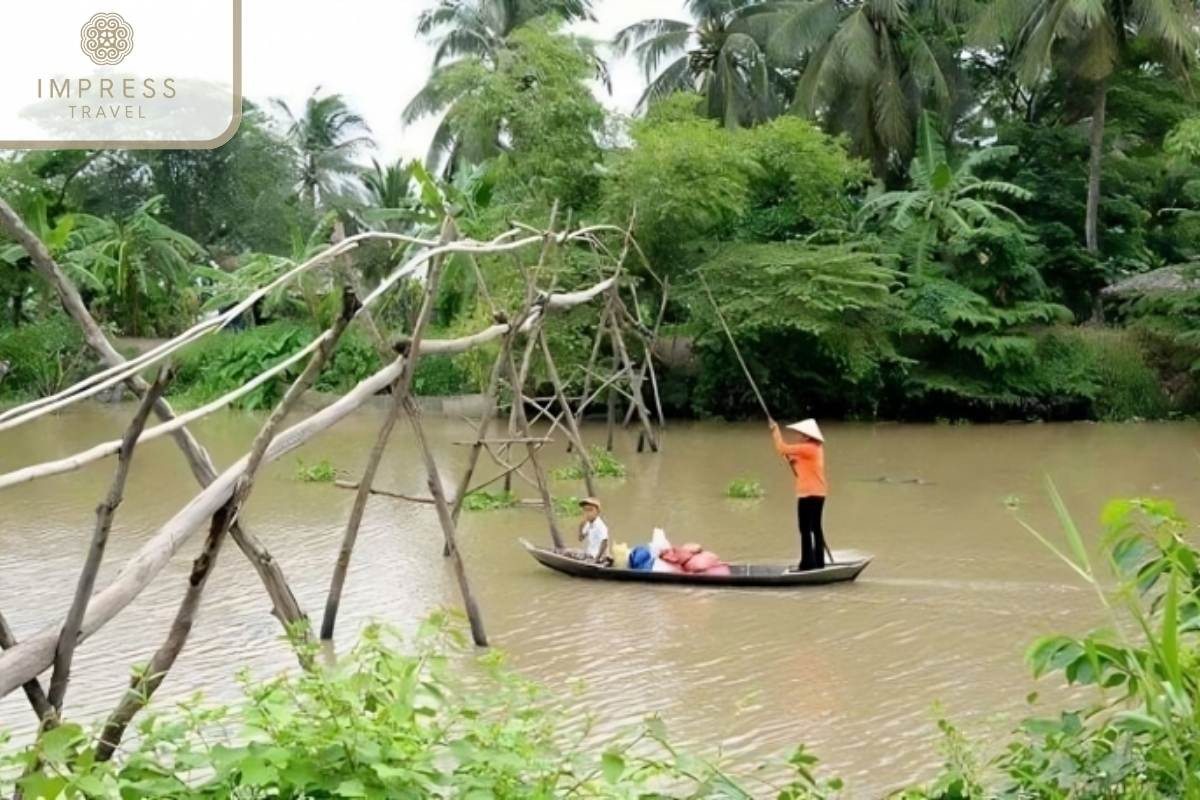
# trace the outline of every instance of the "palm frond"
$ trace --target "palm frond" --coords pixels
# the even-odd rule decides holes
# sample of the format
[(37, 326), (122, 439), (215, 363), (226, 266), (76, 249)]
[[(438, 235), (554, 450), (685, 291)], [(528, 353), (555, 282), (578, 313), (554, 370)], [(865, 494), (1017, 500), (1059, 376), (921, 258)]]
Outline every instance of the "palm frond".
[(455, 75), (467, 62), (460, 61), (434, 69), (429, 79), (402, 111), (401, 118), (403, 124), (410, 125), (425, 117), (444, 113), (461, 97), (463, 90), (460, 82), (455, 80)]
[(1010, 45), (1022, 38), (1028, 22), (1034, 18), (1036, 6), (1044, 0), (993, 0), (990, 2), (984, 3), (968, 33), (967, 42), (969, 46), (991, 49), (1004, 44)]
[(881, 69), (879, 33), (866, 13), (865, 8), (860, 6), (845, 20), (831, 40), (832, 52), (836, 57), (837, 70), (847, 83), (857, 86), (870, 84)]
[(434, 55), (433, 66), (438, 67), (451, 60), (466, 57), (485, 59), (495, 51), (496, 43), (486, 29), (464, 27), (450, 31), (440, 39)]
[(417, 20), (416, 33), (420, 36), (427, 36), (443, 26), (452, 25), (461, 20), (464, 14), (464, 3), (459, 0), (441, 0), (437, 5), (420, 13)]
[(836, 89), (837, 70), (832, 53), (834, 44), (830, 41), (812, 54), (797, 84), (791, 111), (810, 118), (815, 115), (821, 99), (822, 88)]
[(889, 27), (899, 27), (905, 20), (906, 16), (904, 4), (904, 0), (866, 0), (864, 6), (868, 11), (870, 17)]
[(1061, 33), (1061, 25), (1072, 0), (1044, 0), (1044, 4), (1039, 4), (1037, 12), (1028, 23), (1028, 36), (1024, 43), (1018, 62), (1018, 78), (1027, 86), (1033, 86), (1052, 61), (1054, 43)]
[(972, 150), (963, 160), (958, 169), (959, 173), (963, 175), (972, 175), (978, 167), (993, 162), (1007, 160), (1016, 156), (1019, 151), (1017, 147), (1013, 146), (996, 145)]
[(891, 150), (906, 151), (910, 145), (911, 125), (907, 105), (907, 99), (903, 90), (899, 69), (886, 27), (880, 31), (881, 69), (876, 76), (873, 100), (873, 126), (883, 144)]
[(792, 61), (804, 54), (813, 52), (832, 37), (837, 31), (842, 18), (842, 11), (836, 0), (810, 0), (780, 5), (776, 12), (745, 16), (746, 24), (753, 27), (749, 29), (759, 40), (767, 42), (767, 51), (770, 57), (784, 63)]
[(690, 31), (691, 27), (688, 23), (670, 19), (650, 19), (635, 23), (617, 32), (612, 41), (611, 46), (615, 54), (620, 57), (628, 55), (637, 45), (666, 34), (682, 31)]
[(686, 53), (686, 48), (692, 33), (689, 28), (685, 28), (665, 32), (643, 41), (638, 44), (634, 51), (638, 64), (642, 69), (646, 80), (650, 82), (658, 72), (663, 59)]
[(1162, 44), (1176, 56), (1194, 59), (1197, 47), (1197, 10), (1194, 3), (1178, 2), (1171, 0), (1134, 0), (1133, 6), (1142, 19), (1143, 28), (1146, 35)]
[(687, 56), (678, 59), (667, 67), (652, 81), (648, 85), (639, 99), (637, 109), (641, 111), (646, 110), (655, 101), (679, 92), (696, 91), (690, 71)]
[(940, 63), (927, 39), (914, 31), (912, 46), (913, 50), (909, 62), (914, 79), (921, 83), (933, 86), (935, 97), (943, 104), (949, 101), (951, 93), (947, 79)]

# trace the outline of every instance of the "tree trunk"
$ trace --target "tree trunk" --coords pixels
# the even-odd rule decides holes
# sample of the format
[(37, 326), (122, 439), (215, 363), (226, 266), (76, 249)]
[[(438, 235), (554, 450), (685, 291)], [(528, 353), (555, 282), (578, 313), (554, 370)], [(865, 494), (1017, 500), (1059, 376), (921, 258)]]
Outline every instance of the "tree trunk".
[[(1101, 182), (1101, 171), (1106, 110), (1107, 90), (1106, 80), (1101, 79), (1096, 85), (1094, 91), (1093, 111), (1089, 136), (1089, 147), (1088, 186), (1085, 227), (1085, 238), (1087, 251), (1094, 256), (1100, 256), (1098, 237), (1098, 222)], [(1103, 315), (1100, 287), (1096, 287), (1093, 291), (1093, 321), (1102, 321)]]

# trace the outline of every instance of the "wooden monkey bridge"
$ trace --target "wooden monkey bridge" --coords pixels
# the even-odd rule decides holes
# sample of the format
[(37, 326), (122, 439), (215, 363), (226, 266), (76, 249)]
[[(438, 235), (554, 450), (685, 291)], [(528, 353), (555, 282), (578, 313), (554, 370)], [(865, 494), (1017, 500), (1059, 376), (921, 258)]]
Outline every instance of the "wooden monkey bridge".
[[(634, 244), (628, 230), (606, 225), (556, 230), (553, 213), (548, 231), (518, 224), (488, 243), (459, 238), (453, 219), (445, 219), (438, 240), (373, 231), (346, 238), (338, 231), (330, 248), (253, 292), (235, 306), (135, 358), (126, 360), (105, 336), (60, 266), (12, 208), (0, 197), (0, 228), (26, 249), (37, 272), (49, 282), (105, 368), (57, 394), (0, 413), (0, 434), (124, 384), (141, 400), (122, 438), (97, 444), (81, 452), (0, 475), (0, 491), (116, 456), (115, 475), (97, 511), (94, 529), (65, 618), (19, 642), (0, 612), (0, 698), (22, 688), (43, 729), (59, 725), (75, 650), (136, 599), (198, 530), (206, 531), (200, 555), (195, 559), (169, 633), (107, 719), (98, 750), (100, 759), (111, 758), (129, 724), (151, 698), (184, 647), (216, 559), (229, 539), (255, 567), (278, 619), (291, 637), (311, 641), (314, 631), (279, 564), (246, 524), (244, 509), (260, 470), (333, 427), (378, 393), (389, 392), (387, 411), (359, 481), (342, 486), (357, 493), (338, 548), (317, 638), (330, 653), (341, 596), (368, 499), (372, 493), (435, 505), (475, 643), (486, 647), (487, 638), (457, 543), (457, 525), (466, 495), (494, 482), (519, 476), (537, 490), (555, 546), (563, 544), (539, 451), (561, 429), (580, 461), (589, 493), (595, 494), (593, 470), (579, 431), (586, 410), (607, 391), (610, 450), (619, 393), (631, 401), (625, 425), (636, 415), (640, 426), (639, 447), (659, 451), (663, 418), (650, 352), (663, 314), (651, 329), (622, 301), (621, 290), (628, 287), (637, 310), (636, 290), (624, 269)], [(225, 327), (263, 297), (316, 268), (328, 269), (341, 290), (342, 311), (334, 323), (294, 354), (221, 397), (186, 413), (176, 414), (163, 396), (172, 378), (171, 358), (182, 348)], [(420, 356), (458, 353), (499, 342), (485, 394), (485, 407), (472, 441), (455, 443), (471, 448), (465, 474), (448, 490), (436, 466), (411, 389)], [(106, 586), (95, 587), (115, 514), (121, 503), (132, 458), (141, 443), (168, 435), (176, 441), (201, 489), (150, 537)], [(247, 454), (220, 473), (205, 450), (186, 426), (231, 404), (304, 360), (305, 366), (263, 423)], [(347, 329), (361, 324), (379, 349), (384, 366), (330, 405), (304, 419), (284, 426), (300, 397), (313, 386)], [(468, 260), (494, 318), (488, 327), (457, 339), (433, 339), (426, 336), (444, 265), (454, 255)], [(603, 300), (597, 339), (583, 375), (583, 394), (570, 398), (552, 357), (544, 324), (553, 313)], [(402, 414), (409, 420), (427, 477), (428, 497), (397, 495), (372, 486), (389, 439)], [(367, 293), (347, 257), (360, 242), (375, 239), (409, 247), (416, 252)], [(424, 272), (420, 310), (410, 332), (389, 340), (371, 311), (403, 281), (412, 279)], [(523, 305), (514, 311), (498, 308), (488, 293), (478, 256), (510, 255), (525, 287)], [(558, 248), (589, 246), (605, 266), (597, 284), (560, 292), (551, 259)], [(551, 397), (526, 397), (525, 389), (535, 355), (540, 355), (554, 392)], [(471, 482), (484, 451), (502, 468), (501, 476), (474, 488)], [(492, 437), (492, 425), (504, 391), (509, 394), (507, 436)], [(641, 340), (646, 356), (639, 365), (633, 361), (625, 335)], [(653, 389), (658, 426), (642, 396), (647, 380)], [(623, 247), (615, 257), (601, 242), (603, 236), (619, 236)], [(600, 365), (603, 338), (609, 341), (611, 354), (606, 372)], [(533, 429), (544, 417), (552, 420), (546, 436), (534, 436)], [(157, 376), (151, 384), (139, 376), (157, 365)], [(513, 448), (525, 449), (524, 458), (514, 464)], [(301, 667), (315, 667), (301, 654)], [(40, 678), (50, 670), (48, 687)]]

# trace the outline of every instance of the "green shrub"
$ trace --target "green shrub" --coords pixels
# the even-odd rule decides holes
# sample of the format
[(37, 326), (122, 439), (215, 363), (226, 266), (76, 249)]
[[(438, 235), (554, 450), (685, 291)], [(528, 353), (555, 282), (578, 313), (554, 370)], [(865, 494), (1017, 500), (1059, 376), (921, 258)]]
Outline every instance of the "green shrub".
[(354, 649), (334, 666), (289, 673), (252, 685), (245, 670), (240, 675), (246, 702), (239, 712), (191, 701), (169, 714), (147, 714), (116, 760), (96, 763), (92, 736), (78, 724), (66, 723), (44, 734), (36, 746), (0, 759), (0, 790), (6, 798), (13, 795), (12, 779), (29, 769), (19, 786), (28, 798), (116, 798), (222, 800), (229, 798), (481, 798), (548, 800), (552, 798), (719, 797), (784, 796), (819, 797), (822, 790), (808, 774), (815, 760), (800, 750), (792, 759), (788, 786), (766, 787), (741, 784), (715, 766), (671, 748), (663, 725), (654, 719), (624, 734), (599, 739), (589, 718), (580, 719), (539, 687), (515, 675), (498, 654), (471, 656), (458, 625), (451, 626), (447, 614), (434, 614), (408, 643), (393, 631), (375, 623), (365, 629)]
[(1171, 409), (1158, 374), (1147, 362), (1145, 351), (1133, 335), (1122, 332), (1114, 332), (1105, 337), (1092, 335), (1098, 376), (1101, 389), (1094, 403), (1095, 415), (1101, 419), (1126, 420), (1133, 418), (1156, 419), (1165, 416)]
[(0, 392), (18, 398), (38, 398), (52, 395), (91, 374), (96, 369), (97, 361), (85, 344), (83, 336), (76, 324), (64, 314), (57, 314), (47, 319), (16, 328), (0, 328), (0, 361), (8, 361), (10, 370), (0, 383)]
[[(290, 321), (281, 321), (239, 332), (224, 331), (209, 335), (183, 349), (178, 356), (178, 369), (171, 393), (185, 396), (187, 402), (196, 404), (208, 402), (232, 391), (304, 348), (321, 333), (315, 328)], [(340, 339), (332, 357), (313, 387), (319, 392), (344, 393), (381, 368), (382, 363), (373, 343), (358, 328), (350, 328)], [(235, 402), (233, 407), (248, 410), (270, 408), (279, 402), (289, 385), (303, 370), (307, 362), (306, 357)]]
[(420, 357), (413, 378), (413, 394), (421, 396), (451, 396), (469, 393), (478, 389), (468, 373), (460, 367), (456, 356), (439, 354)]
[[(239, 332), (221, 332), (207, 336), (181, 351), (173, 394), (183, 396), (188, 403), (205, 403), (230, 392), (300, 350), (321, 333), (314, 327), (287, 321), (281, 321)], [(358, 327), (352, 327), (343, 334), (329, 362), (314, 386), (315, 391), (343, 394), (382, 368), (382, 361), (374, 343)], [(476, 389), (468, 373), (459, 367), (455, 356), (435, 355), (420, 358), (413, 380), (413, 392), (418, 395), (452, 395), (465, 393)], [(289, 384), (300, 374), (307, 362), (307, 357), (243, 397), (233, 406), (247, 410), (269, 408), (281, 399)]]
[[(343, 394), (351, 390), (356, 385), (381, 369), (383, 365), (376, 344), (357, 326), (353, 326), (346, 331), (340, 339), (329, 362), (314, 387), (318, 391)], [(311, 335), (317, 335), (315, 329)], [(303, 367), (303, 362), (298, 366)]]
[[(1196, 658), (1200, 623), (1200, 553), (1185, 537), (1191, 528), (1170, 502), (1147, 499), (1114, 501), (1103, 511), (1103, 571), (1090, 554), (1091, 548), (1052, 487), (1052, 499), (1065, 535), (1066, 546), (1059, 546), (1031, 527), (1024, 526), (1094, 591), (1105, 611), (1106, 624), (1082, 636), (1050, 635), (1037, 640), (1026, 654), (1037, 678), (1058, 673), (1070, 686), (1094, 688), (1096, 694), (1081, 707), (1025, 721), (999, 756), (972, 769), (969, 758), (948, 767), (932, 786), (905, 795), (914, 798), (984, 797), (1125, 798), (1200, 798), (1200, 773), (1195, 769), (1200, 747), (1200, 717), (1194, 703), (1200, 692), (1200, 661)], [(955, 795), (946, 789), (955, 777), (967, 791)]]
[(1096, 389), (1089, 395), (1091, 417), (1107, 421), (1124, 421), (1136, 418), (1147, 419), (1160, 419), (1170, 412), (1170, 402), (1164, 391), (1159, 374), (1148, 362), (1148, 351), (1131, 331), (1081, 327), (1057, 333), (1062, 340), (1071, 344), (1084, 364), (1087, 377)]
[[(292, 322), (278, 322), (240, 332), (223, 331), (207, 335), (178, 352), (176, 378), (171, 390), (172, 394), (185, 394), (190, 403), (207, 403), (236, 389), (287, 358), (306, 345), (310, 339), (308, 330)], [(302, 361), (237, 400), (232, 407), (248, 410), (268, 408), (278, 403), (290, 382), (304, 368)]]

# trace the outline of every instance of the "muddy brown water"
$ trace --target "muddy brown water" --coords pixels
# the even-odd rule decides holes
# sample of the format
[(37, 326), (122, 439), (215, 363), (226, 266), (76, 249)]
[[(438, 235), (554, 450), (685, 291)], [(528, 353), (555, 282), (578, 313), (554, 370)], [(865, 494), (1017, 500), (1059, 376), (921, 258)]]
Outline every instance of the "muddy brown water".
[[(899, 784), (927, 777), (939, 761), (934, 704), (973, 734), (987, 738), (1026, 712), (1027, 693), (1063, 699), (1052, 681), (1033, 682), (1022, 659), (1026, 648), (1039, 634), (1082, 631), (1099, 617), (1094, 595), (1015, 521), (1004, 501), (1018, 497), (1025, 519), (1058, 536), (1044, 481), (1051, 476), (1084, 529), (1095, 533), (1103, 503), (1115, 496), (1155, 495), (1173, 498), (1185, 514), (1195, 514), (1200, 465), (1195, 424), (927, 426), (828, 423), (827, 535), (832, 547), (871, 551), (877, 558), (854, 584), (786, 591), (690, 588), (590, 582), (558, 575), (536, 564), (518, 545), (518, 537), (549, 541), (540, 510), (464, 513), (460, 542), (490, 636), (519, 670), (553, 688), (586, 681), (587, 691), (568, 702), (599, 715), (613, 733), (652, 711), (661, 714), (674, 737), (695, 749), (748, 761), (775, 756), (802, 742), (822, 759), (821, 773), (846, 777), (856, 797), (876, 797)], [(635, 430), (620, 433), (616, 453), (629, 467), (628, 477), (600, 483), (615, 541), (642, 543), (658, 525), (675, 541), (697, 541), (729, 560), (791, 561), (797, 553), (791, 478), (761, 424), (675, 423), (665, 433), (663, 453), (635, 453)], [(21, 637), (62, 619), (114, 462), (0, 492), (0, 607)], [(292, 480), (297, 458), (329, 460), (350, 474), (361, 470), (382, 415), (363, 411), (265, 471), (244, 518), (279, 560), (305, 609), (318, 620), (353, 492)], [(460, 604), (433, 508), (376, 497), (368, 509), (338, 620), (339, 650), (370, 617), (410, 626), (435, 606)], [(211, 699), (237, 699), (236, 669), (263, 676), (293, 666), (256, 575), (232, 546), (223, 553), (189, 644), (159, 693), (158, 706), (201, 689)], [(164, 636), (201, 537), (195, 536), (141, 597), (80, 649), (67, 702), (67, 715), (90, 722), (110, 710), (126, 684), (129, 665), (145, 661)], [(138, 451), (99, 586), (198, 490), (172, 441), (158, 440)], [(92, 405), (0, 434), (0, 471), (64, 456), (119, 435), (133, 408)], [(260, 418), (231, 412), (192, 428), (222, 469), (248, 449)], [(408, 426), (400, 426), (376, 485), (412, 495), (426, 493)], [(463, 420), (427, 417), (441, 467), (459, 473), (473, 432)], [(0, 728), (23, 738), (34, 723), (20, 691), (0, 700)], [(724, 499), (726, 483), (746, 475), (763, 480), (768, 496), (755, 502)], [(562, 437), (547, 450), (551, 464), (567, 463)], [(582, 485), (560, 482), (557, 494), (583, 495)], [(585, 428), (589, 442), (603, 442), (602, 425)], [(884, 477), (924, 479), (924, 484), (875, 482)]]

